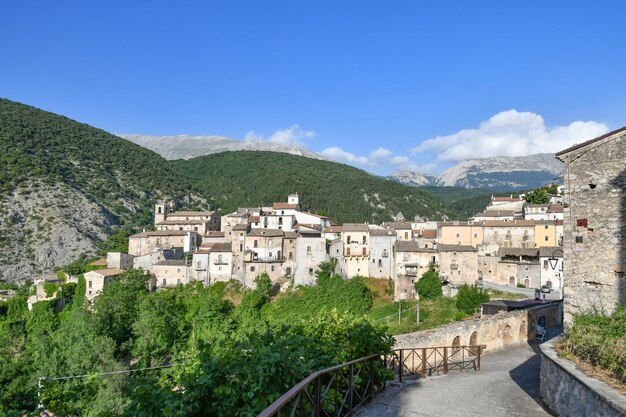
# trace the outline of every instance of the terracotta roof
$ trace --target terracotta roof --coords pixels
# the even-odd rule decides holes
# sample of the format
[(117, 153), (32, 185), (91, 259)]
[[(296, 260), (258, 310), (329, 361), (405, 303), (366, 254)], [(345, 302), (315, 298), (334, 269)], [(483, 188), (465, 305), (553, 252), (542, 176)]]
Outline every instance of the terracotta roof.
[(286, 231), (288, 232), (284, 232), (284, 237), (288, 239), (296, 239), (298, 236), (299, 235), (295, 232)]
[(209, 216), (213, 215), (216, 211), (174, 211), (176, 212), (169, 213), (168, 216)]
[(229, 242), (218, 242), (207, 245), (203, 245), (202, 248), (208, 252), (231, 252), (232, 250), (232, 244)]
[(167, 230), (162, 231), (152, 231), (139, 233), (131, 236), (128, 238), (143, 238), (147, 237), (168, 236), (185, 236), (189, 233), (193, 234), (198, 232), (192, 231)]
[(563, 205), (557, 203), (555, 204), (550, 205), (547, 211), (549, 213), (562, 213), (564, 212), (564, 208)]
[(521, 256), (538, 257), (539, 253), (539, 248), (500, 248), (499, 253), (499, 257), (510, 256)]
[(410, 222), (385, 222), (384, 224), (383, 222), (383, 227), (391, 228), (397, 230), (408, 230), (412, 229), (411, 224)]
[(341, 233), (343, 229), (343, 227), (341, 226), (334, 225), (324, 229), (324, 232), (327, 233)]
[(486, 211), (481, 213), (476, 214), (474, 217), (508, 217), (515, 216), (515, 212), (514, 211), (502, 210), (494, 210), (490, 211)]
[(208, 223), (210, 221), (207, 219), (201, 219), (197, 220), (167, 220), (160, 222), (156, 223), (157, 227), (159, 225), (195, 225)]
[(234, 228), (231, 228), (235, 231), (244, 231), (248, 230), (249, 226), (248, 224), (238, 224), (232, 227)]
[(187, 266), (187, 260), (182, 259), (184, 260), (163, 260), (156, 263), (155, 266)]
[(483, 222), (483, 227), (515, 227), (534, 226), (539, 222), (532, 220), (517, 220), (507, 221), (491, 220), (487, 220)]
[(342, 231), (345, 232), (368, 232), (369, 228), (367, 224), (361, 223), (347, 223), (343, 225), (343, 227)]
[(260, 216), (250, 216), (249, 218), (249, 222), (252, 223), (258, 223), (260, 220)]
[(556, 157), (561, 160), (563, 160), (559, 157), (575, 150), (582, 148), (607, 138), (611, 136), (626, 132), (626, 126), (608, 133), (590, 140), (583, 142), (579, 144), (576, 144), (566, 149), (556, 153)]
[(282, 230), (276, 229), (254, 228), (248, 234), (249, 237), (275, 237), (284, 236), (284, 232)]
[(506, 202), (516, 202), (521, 201), (523, 200), (518, 197), (510, 197), (512, 196), (506, 197), (496, 197), (492, 196), (491, 200), (493, 201)]
[(539, 256), (542, 257), (550, 257), (554, 256), (554, 258), (563, 258), (564, 252), (563, 253), (563, 248), (559, 246), (555, 246), (557, 247), (540, 247), (539, 250)]
[(396, 252), (417, 252), (436, 253), (436, 250), (433, 248), (427, 248), (419, 246), (418, 242), (414, 241), (406, 240), (408, 241), (396, 241), (394, 245)]
[(96, 273), (104, 277), (109, 277), (119, 275), (125, 272), (123, 269), (115, 268), (110, 268), (106, 269), (103, 269), (91, 271), (86, 272), (88, 273), (93, 272), (91, 273)]
[(424, 238), (429, 239), (433, 239), (437, 238), (438, 234), (436, 229), (426, 229), (422, 231), (421, 237)]
[(391, 236), (395, 237), (396, 235), (393, 230), (389, 229), (370, 228), (369, 231), (371, 236)]
[(288, 209), (296, 209), (300, 206), (297, 204), (292, 204), (286, 203), (282, 202), (284, 203), (273, 203), (273, 204), (272, 208), (275, 209), (281, 210)]
[(209, 231), (207, 235), (207, 237), (225, 237), (225, 232), (219, 231)]
[(468, 245), (463, 245), (443, 244), (439, 244), (436, 249), (440, 252), (477, 252), (477, 249), (475, 247)]

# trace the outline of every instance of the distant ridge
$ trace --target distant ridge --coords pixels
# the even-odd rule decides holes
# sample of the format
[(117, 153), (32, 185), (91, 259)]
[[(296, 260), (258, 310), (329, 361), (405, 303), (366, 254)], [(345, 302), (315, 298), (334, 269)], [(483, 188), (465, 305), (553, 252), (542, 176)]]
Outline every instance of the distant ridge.
[(462, 161), (444, 172), (438, 177), (426, 175), (416, 172), (409, 172), (405, 171), (391, 174), (390, 179), (412, 186), (445, 186), (460, 187), (470, 189), (474, 188), (488, 190), (496, 192), (524, 190), (536, 188), (554, 183), (562, 183), (563, 167), (562, 163), (556, 159), (554, 154), (545, 153), (519, 157), (509, 157), (503, 156)]
[(322, 156), (303, 147), (292, 145), (286, 145), (260, 140), (238, 140), (222, 136), (192, 136), (186, 135), (164, 136), (154, 136), (138, 134), (120, 134), (118, 136), (151, 150), (159, 154), (168, 160), (185, 159), (229, 151), (267, 151), (284, 153), (322, 160), (327, 159)]

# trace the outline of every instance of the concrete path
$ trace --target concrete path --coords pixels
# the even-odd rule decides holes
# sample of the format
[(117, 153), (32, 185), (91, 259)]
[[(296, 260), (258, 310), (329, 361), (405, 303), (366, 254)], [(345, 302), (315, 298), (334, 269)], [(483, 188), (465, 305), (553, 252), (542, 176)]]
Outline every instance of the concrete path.
[[(481, 372), (450, 373), (446, 376), (437, 376), (400, 383), (396, 382), (388, 384), (387, 388), (376, 396), (373, 402), (368, 403), (357, 413), (357, 417), (426, 416), (463, 417), (478, 416), (504, 416), (508, 417), (551, 416), (540, 404), (539, 381), (540, 361), (538, 342), (532, 342), (498, 352), (486, 353), (481, 362)], [(553, 337), (560, 333), (560, 329), (553, 329), (548, 334)]]

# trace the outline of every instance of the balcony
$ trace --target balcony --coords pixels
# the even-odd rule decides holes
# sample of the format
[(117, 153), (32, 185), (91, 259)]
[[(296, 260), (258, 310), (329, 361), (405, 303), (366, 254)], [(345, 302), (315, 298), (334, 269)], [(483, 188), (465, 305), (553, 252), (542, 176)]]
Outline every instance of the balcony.
[(253, 256), (253, 257), (245, 259), (244, 258), (244, 262), (255, 262), (270, 263), (274, 263), (285, 262), (286, 260), (287, 259), (283, 256), (279, 257), (269, 257)]

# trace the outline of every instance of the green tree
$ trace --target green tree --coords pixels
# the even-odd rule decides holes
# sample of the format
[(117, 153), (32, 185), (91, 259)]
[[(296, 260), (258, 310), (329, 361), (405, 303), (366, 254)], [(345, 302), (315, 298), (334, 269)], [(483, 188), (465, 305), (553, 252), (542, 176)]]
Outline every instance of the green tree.
[(465, 284), (459, 288), (456, 298), (456, 303), (457, 309), (471, 315), (475, 314), (478, 306), (490, 300), (489, 294), (481, 288), (479, 288), (475, 285), (470, 286)]
[(420, 299), (427, 300), (434, 299), (442, 296), (443, 292), (439, 275), (434, 269), (430, 269), (429, 271), (425, 272), (419, 280), (415, 284), (415, 288), (419, 295)]

